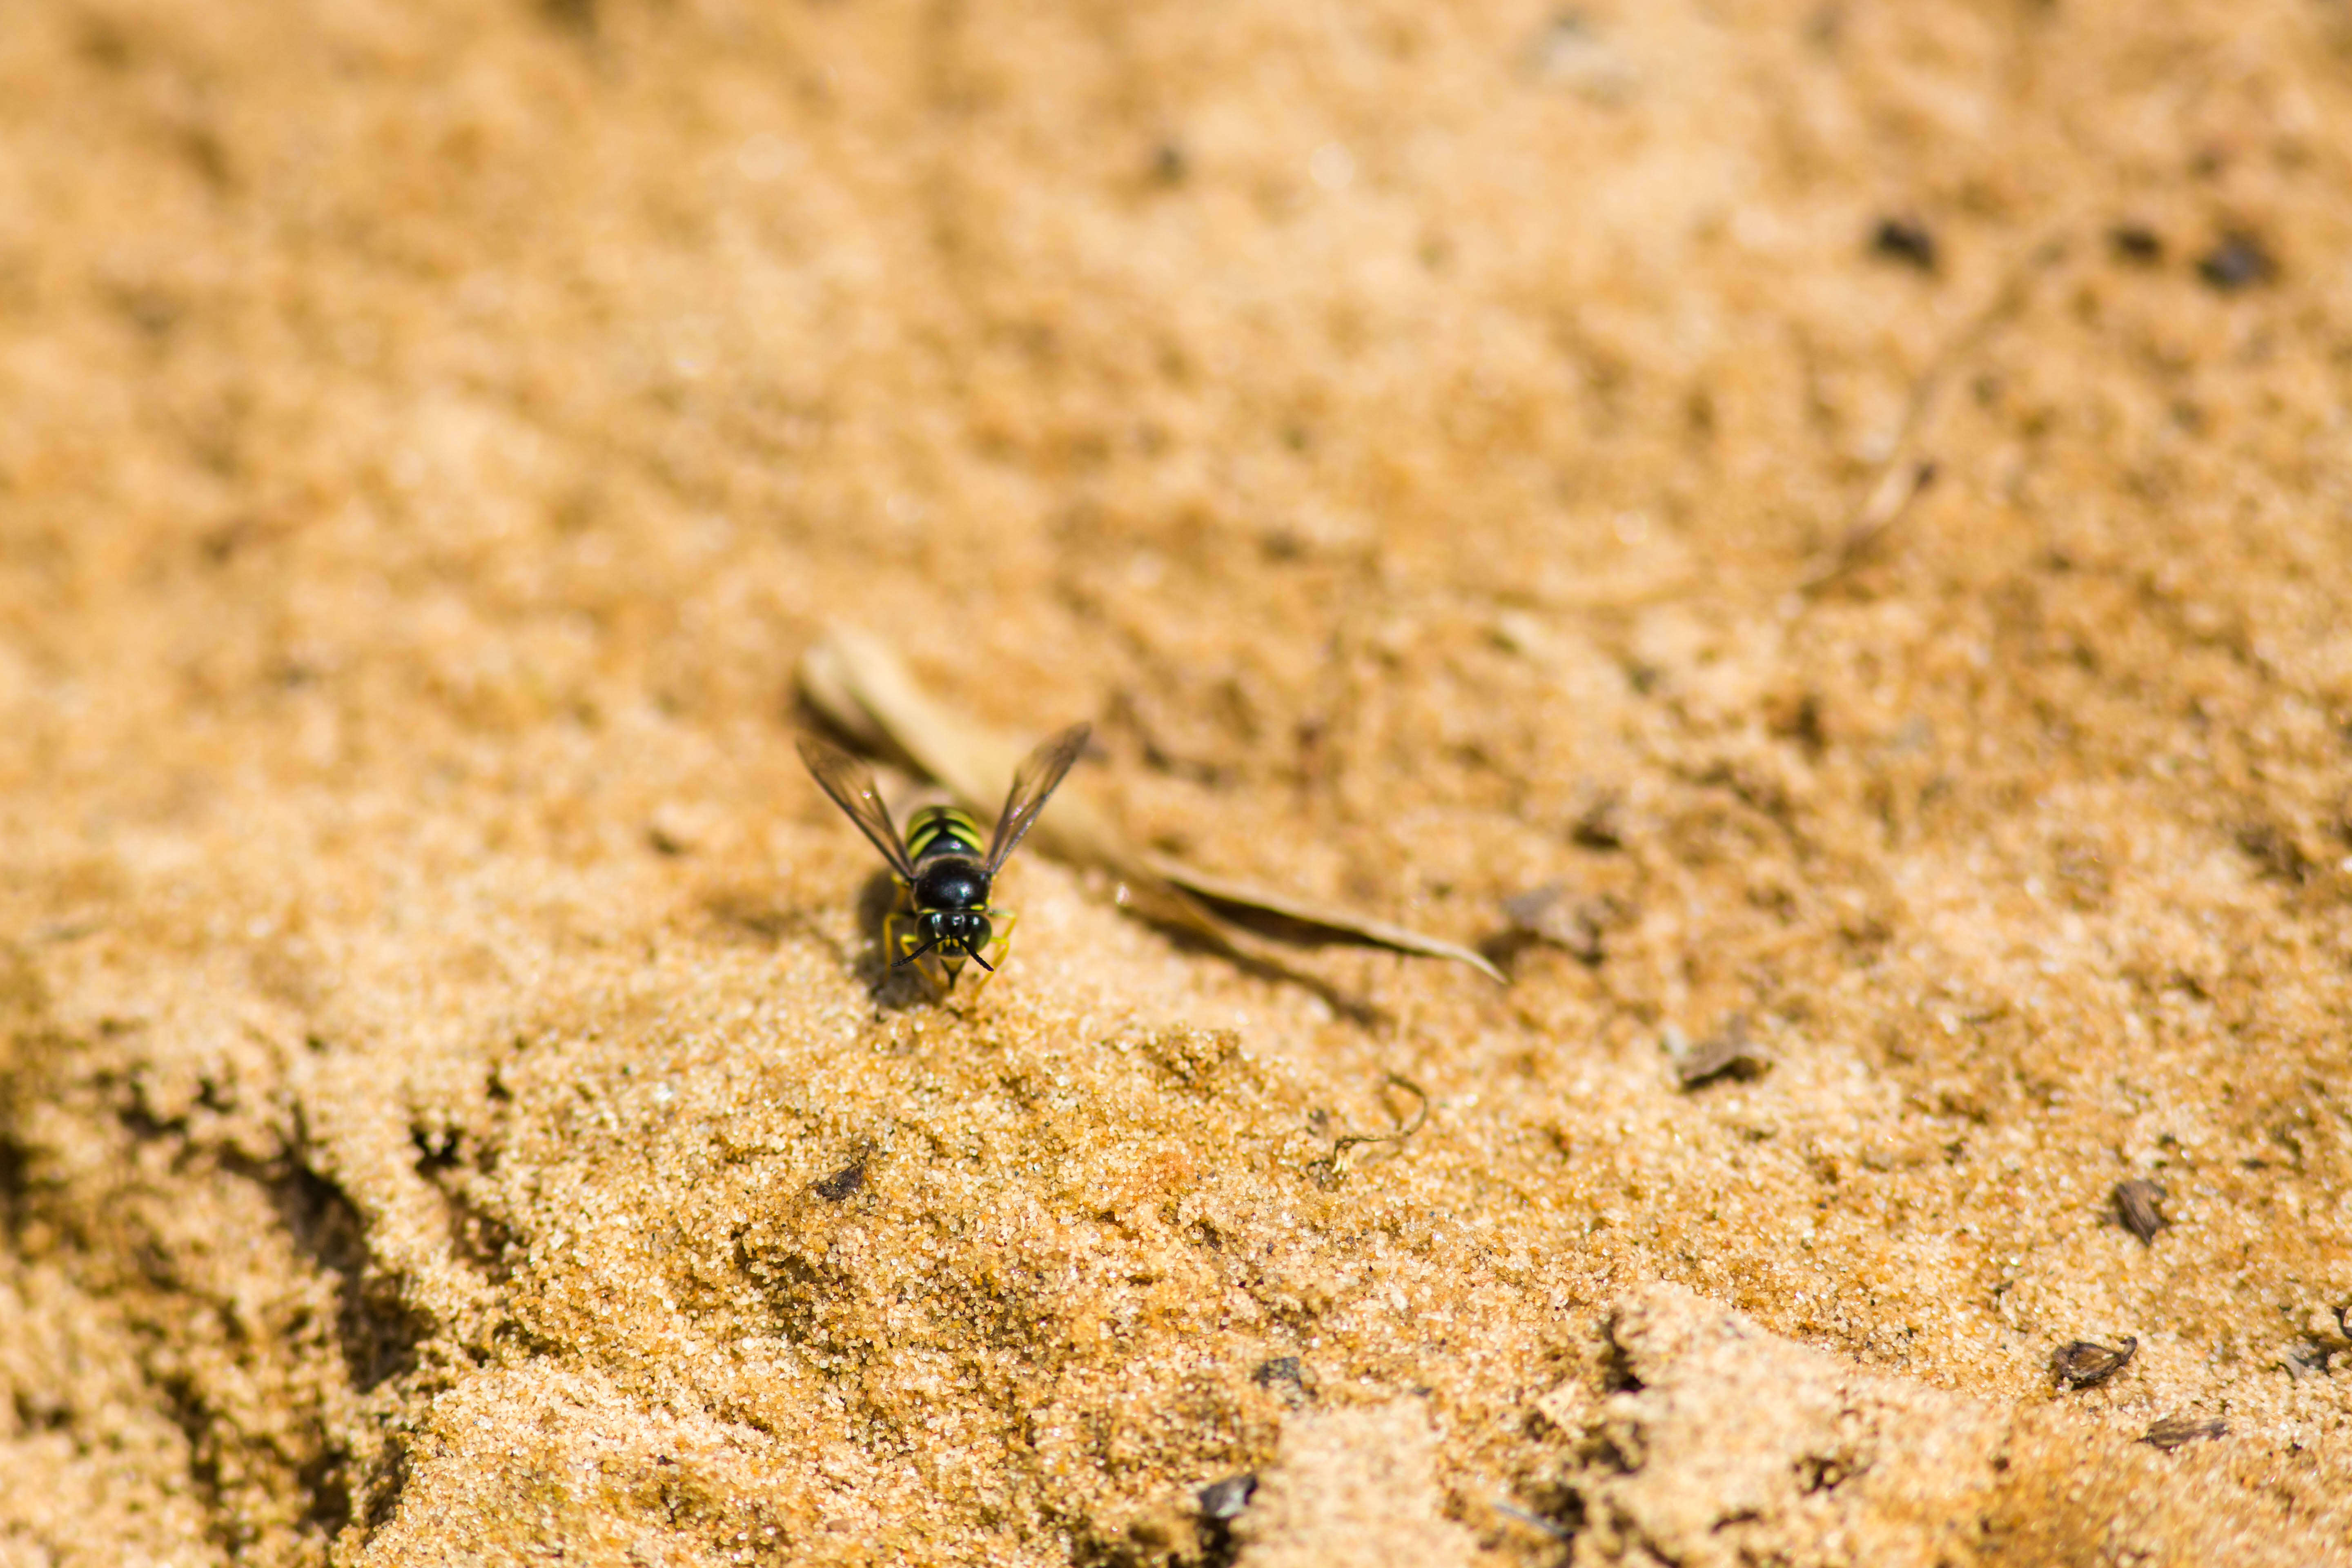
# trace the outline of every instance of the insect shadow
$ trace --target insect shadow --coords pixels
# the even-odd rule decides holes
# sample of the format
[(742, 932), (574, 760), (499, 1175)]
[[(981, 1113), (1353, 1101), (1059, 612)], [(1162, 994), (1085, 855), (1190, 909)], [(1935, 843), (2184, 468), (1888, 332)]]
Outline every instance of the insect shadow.
[(884, 921), (902, 904), (902, 889), (895, 874), (886, 868), (877, 870), (861, 886), (856, 909), (860, 945), (851, 971), (865, 986), (878, 1007), (890, 1012), (901, 1012), (926, 1005), (932, 1001), (929, 986), (912, 966), (895, 967), (889, 960), (884, 939)]
[[(1275, 957), (1244, 951), (1216, 941), (1195, 929), (1171, 920), (1162, 921), (1145, 914), (1143, 918), (1180, 949), (1216, 957), (1240, 972), (1264, 981), (1299, 987), (1314, 994), (1337, 1015), (1361, 1028), (1377, 1029), (1394, 1023), (1394, 1016), (1384, 1008), (1308, 971), (1282, 963)], [(1235, 919), (1234, 923), (1253, 930), (1255, 934), (1266, 934), (1253, 919)], [(1334, 942), (1328, 945), (1351, 945)], [(1271, 917), (1268, 925), (1280, 917)]]

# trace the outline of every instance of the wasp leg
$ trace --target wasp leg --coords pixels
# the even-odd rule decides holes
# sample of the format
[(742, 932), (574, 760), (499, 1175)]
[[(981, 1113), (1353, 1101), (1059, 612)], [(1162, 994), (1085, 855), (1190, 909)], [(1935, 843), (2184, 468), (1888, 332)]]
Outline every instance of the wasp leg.
[[(884, 948), (886, 957), (894, 969), (921, 945), (919, 929), (911, 911), (900, 910), (886, 915), (884, 922)], [(953, 985), (953, 976), (946, 972), (935, 955), (928, 953), (914, 961), (912, 967), (920, 973), (930, 989), (935, 1001), (943, 999)]]
[(982, 953), (990, 968), (980, 969), (972, 977), (971, 992), (976, 994), (986, 986), (996, 967), (1001, 967), (1009, 951), (1009, 931), (1017, 918), (1015, 911), (991, 907), (984, 911), (990, 921), (994, 934)]

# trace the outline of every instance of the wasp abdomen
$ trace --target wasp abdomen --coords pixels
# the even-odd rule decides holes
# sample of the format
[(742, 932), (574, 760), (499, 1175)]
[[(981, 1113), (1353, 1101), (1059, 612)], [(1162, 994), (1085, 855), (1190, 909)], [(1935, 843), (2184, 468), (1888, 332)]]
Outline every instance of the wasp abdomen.
[(951, 806), (930, 806), (919, 811), (910, 819), (907, 840), (916, 875), (911, 884), (912, 904), (919, 910), (979, 909), (987, 903), (991, 883), (983, 866), (978, 826), (967, 814)]
[(979, 859), (983, 854), (978, 826), (968, 814), (953, 806), (935, 805), (921, 808), (909, 820), (905, 844), (911, 860), (919, 862), (932, 857), (961, 856)]

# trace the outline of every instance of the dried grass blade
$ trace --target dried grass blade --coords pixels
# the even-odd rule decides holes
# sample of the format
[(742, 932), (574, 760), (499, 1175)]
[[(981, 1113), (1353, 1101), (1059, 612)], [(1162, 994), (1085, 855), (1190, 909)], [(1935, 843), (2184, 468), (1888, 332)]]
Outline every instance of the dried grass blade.
[[(835, 627), (807, 650), (797, 671), (803, 695), (829, 722), (877, 748), (896, 752), (976, 811), (992, 813), (1002, 801), (1024, 752), (1020, 741), (988, 731), (931, 699), (887, 644), (852, 628)], [(1067, 862), (1102, 867), (1120, 879), (1120, 904), (1143, 917), (1184, 929), (1223, 950), (1257, 962), (1278, 963), (1277, 949), (1219, 919), (1153, 870), (1080, 792), (1066, 785), (1030, 835), (1031, 845)]]
[[(1200, 871), (1174, 859), (1139, 851), (1084, 795), (1066, 786), (1034, 828), (1032, 842), (1060, 859), (1102, 867), (1121, 879), (1123, 905), (1144, 916), (1185, 929), (1239, 956), (1280, 966), (1281, 947), (1219, 914), (1202, 900), (1261, 912), (1346, 940), (1466, 963), (1502, 984), (1508, 981), (1494, 964), (1475, 951), (1391, 923)], [(1025, 752), (1024, 742), (979, 725), (929, 697), (889, 647), (863, 632), (836, 626), (810, 647), (797, 671), (803, 695), (828, 721), (870, 746), (893, 748), (975, 810), (993, 812)]]
[(1288, 895), (1240, 880), (1204, 873), (1166, 856), (1150, 856), (1148, 862), (1164, 879), (1213, 902), (1260, 911), (1328, 935), (1414, 954), (1446, 959), (1471, 966), (1499, 984), (1509, 983), (1497, 966), (1476, 951), (1395, 924), (1333, 906)]

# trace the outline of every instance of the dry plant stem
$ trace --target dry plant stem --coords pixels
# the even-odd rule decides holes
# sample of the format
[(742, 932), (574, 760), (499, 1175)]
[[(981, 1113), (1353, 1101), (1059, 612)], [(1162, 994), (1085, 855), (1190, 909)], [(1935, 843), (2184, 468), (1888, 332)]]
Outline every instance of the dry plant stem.
[(1562, 1542), (1573, 1542), (1574, 1534), (1553, 1521), (1499, 1500), (1494, 1500), (1488, 1504), (1497, 1514)]
[(2066, 253), (2062, 233), (2034, 245), (2009, 269), (1994, 297), (1936, 357), (1914, 385), (1891, 449), (1873, 484), (1830, 552), (1797, 583), (1797, 592), (1810, 596), (1843, 579), (1864, 563), (1936, 478), (1937, 463), (1917, 456), (1939, 407), (1942, 390), (1998, 331), (2023, 312), (2041, 277)]
[[(1474, 951), (1395, 924), (1230, 879), (1205, 874), (1171, 858), (1148, 854), (1129, 844), (1103, 814), (1066, 786), (1053, 813), (1038, 821), (1032, 841), (1059, 859), (1103, 868), (1121, 879), (1121, 905), (1143, 916), (1192, 931), (1229, 953), (1281, 968), (1282, 948), (1218, 915), (1202, 900), (1261, 911), (1353, 942), (1465, 963), (1503, 984), (1508, 980), (1491, 962)], [(1022, 742), (974, 724), (930, 697), (888, 647), (860, 631), (836, 626), (810, 648), (801, 662), (798, 678), (807, 701), (844, 731), (869, 744), (895, 748), (965, 803), (984, 809), (1002, 795), (1024, 751)]]
[(1429, 1100), (1425, 1090), (1409, 1079), (1392, 1072), (1385, 1076), (1388, 1084), (1402, 1089), (1415, 1097), (1417, 1108), (1412, 1120), (1390, 1132), (1380, 1134), (1346, 1134), (1334, 1141), (1331, 1161), (1334, 1182), (1344, 1177), (1349, 1167), (1349, 1154), (1359, 1146), (1385, 1142), (1402, 1143), (1418, 1132), (1428, 1121)]
[[(835, 627), (808, 649), (797, 673), (803, 696), (828, 721), (879, 750), (897, 751), (951, 794), (976, 807), (1001, 796), (1021, 755), (1019, 742), (986, 731), (932, 699), (887, 645), (854, 628)], [(1278, 963), (1271, 945), (1223, 923), (1150, 868), (1080, 793), (1065, 786), (1053, 815), (1041, 820), (1031, 835), (1034, 847), (1067, 862), (1102, 867), (1120, 879), (1119, 902), (1142, 916), (1184, 929), (1225, 952), (1257, 962)]]
[(1169, 881), (1195, 895), (1221, 902), (1262, 910), (1343, 939), (1370, 943), (1407, 954), (1443, 958), (1472, 966), (1499, 984), (1508, 984), (1506, 976), (1489, 960), (1474, 951), (1396, 924), (1234, 879), (1203, 873), (1165, 856), (1147, 855), (1144, 862)]

